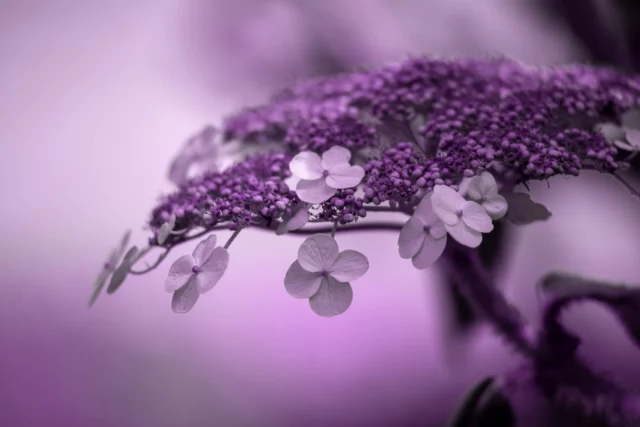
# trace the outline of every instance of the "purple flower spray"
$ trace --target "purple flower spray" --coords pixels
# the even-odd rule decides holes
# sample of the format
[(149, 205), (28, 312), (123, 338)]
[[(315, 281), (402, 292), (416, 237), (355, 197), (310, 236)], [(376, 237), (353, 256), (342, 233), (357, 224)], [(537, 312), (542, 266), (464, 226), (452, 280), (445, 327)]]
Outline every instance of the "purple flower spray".
[[(640, 77), (611, 69), (576, 65), (537, 69), (505, 59), (440, 60), (415, 57), (384, 68), (301, 82), (274, 95), (269, 104), (248, 109), (228, 118), (219, 131), (206, 126), (201, 136), (192, 137), (171, 166), (170, 178), (179, 188), (154, 207), (148, 224), (153, 233), (146, 248), (126, 251), (122, 243), (101, 273), (91, 300), (92, 304), (111, 274), (110, 292), (116, 291), (128, 275), (139, 275), (155, 269), (174, 248), (187, 241), (204, 238), (192, 255), (184, 255), (173, 262), (164, 288), (173, 294), (172, 307), (178, 313), (190, 312), (201, 294), (224, 282), (223, 276), (230, 263), (229, 247), (241, 231), (251, 228), (280, 236), (287, 233), (308, 234), (284, 277), (284, 289), (295, 298), (308, 299), (312, 311), (327, 318), (346, 312), (354, 298), (352, 283), (371, 269), (366, 255), (353, 249), (340, 250), (336, 237), (337, 232), (398, 230), (398, 254), (420, 270), (438, 264), (502, 338), (523, 358), (520, 368), (480, 382), (451, 421), (451, 426), (517, 426), (517, 417), (508, 398), (520, 387), (529, 387), (548, 399), (560, 421), (583, 426), (640, 426), (640, 400), (588, 366), (576, 353), (581, 340), (563, 327), (560, 316), (566, 307), (581, 300), (595, 300), (613, 311), (629, 334), (640, 344), (640, 289), (554, 271), (544, 276), (539, 285), (547, 297), (541, 325), (530, 327), (495, 285), (476, 249), (498, 221), (523, 225), (552, 218), (549, 210), (529, 197), (527, 183), (560, 175), (579, 175), (582, 170), (593, 170), (615, 177), (635, 198), (639, 195), (618, 174), (639, 150), (634, 131), (640, 127), (635, 111), (640, 105)], [(401, 212), (409, 217), (402, 225), (371, 220), (379, 212)], [(154, 248), (162, 251), (157, 261), (143, 270), (135, 265)], [(221, 248), (212, 232), (223, 229), (234, 230), (231, 237)], [(187, 172), (194, 164), (200, 172), (191, 178)], [(295, 190), (288, 180), (296, 178)]]

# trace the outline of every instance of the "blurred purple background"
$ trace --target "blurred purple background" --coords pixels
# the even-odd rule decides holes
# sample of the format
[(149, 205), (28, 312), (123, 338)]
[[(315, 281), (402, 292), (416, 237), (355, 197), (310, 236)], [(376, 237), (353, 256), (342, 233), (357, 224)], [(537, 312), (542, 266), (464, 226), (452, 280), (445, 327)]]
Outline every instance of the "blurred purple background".
[[(175, 315), (162, 285), (172, 259), (194, 248), (187, 245), (151, 274), (130, 279), (114, 297), (101, 297), (91, 311), (86, 305), (94, 275), (125, 228), (133, 228), (136, 244), (148, 237), (141, 229), (158, 195), (171, 188), (164, 178), (168, 162), (187, 137), (209, 121), (215, 123), (244, 105), (259, 102), (284, 81), (362, 64), (374, 65), (415, 53), (445, 55), (502, 54), (539, 65), (584, 59), (584, 52), (561, 25), (538, 12), (531, 0), (447, 0), (205, 1), (149, 0), (104, 2), (75, 0), (6, 0), (0, 3), (0, 188), (3, 197), (0, 304), (0, 426), (218, 426), (439, 426), (448, 418), (465, 390), (483, 375), (500, 371), (513, 359), (489, 331), (483, 329), (466, 344), (451, 345), (443, 331), (443, 311), (434, 271), (419, 272), (397, 255), (397, 236), (392, 233), (346, 235), (338, 238), (342, 248), (366, 249), (372, 269), (354, 285), (355, 300), (345, 315), (330, 319), (316, 317), (305, 302), (289, 298), (281, 282), (302, 238), (246, 232), (232, 245), (230, 266), (222, 282), (187, 315)], [(501, 277), (506, 292), (533, 322), (537, 317), (534, 281), (551, 268), (562, 268), (609, 279), (637, 281), (640, 228), (636, 220), (640, 208), (614, 181), (587, 174), (579, 179), (555, 179), (535, 186), (532, 193), (554, 213), (551, 221), (516, 231)], [(635, 364), (638, 355), (606, 312), (588, 307), (569, 312), (570, 326), (589, 333), (584, 352), (601, 367), (633, 384), (640, 379), (640, 370), (624, 368)]]

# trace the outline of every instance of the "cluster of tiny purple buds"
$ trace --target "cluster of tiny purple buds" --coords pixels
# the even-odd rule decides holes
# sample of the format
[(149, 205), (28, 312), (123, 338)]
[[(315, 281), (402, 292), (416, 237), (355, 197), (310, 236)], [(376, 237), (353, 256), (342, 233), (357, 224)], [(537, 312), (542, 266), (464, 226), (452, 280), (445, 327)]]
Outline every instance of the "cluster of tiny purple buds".
[[(504, 59), (439, 60), (413, 57), (401, 63), (378, 69), (302, 82), (276, 94), (270, 103), (239, 112), (226, 120), (219, 132), (205, 127), (206, 135), (192, 137), (171, 165), (171, 177), (179, 188), (160, 199), (147, 224), (152, 232), (148, 247), (126, 253), (128, 234), (97, 278), (91, 305), (110, 276), (115, 291), (128, 275), (143, 274), (155, 268), (178, 245), (208, 235), (191, 254), (175, 259), (164, 288), (173, 294), (172, 308), (182, 314), (191, 310), (200, 296), (222, 280), (230, 259), (228, 249), (242, 230), (253, 229), (274, 234), (307, 234), (284, 278), (284, 288), (293, 298), (306, 299), (315, 314), (328, 318), (345, 312), (353, 302), (352, 282), (366, 273), (370, 266), (365, 255), (353, 249), (339, 250), (337, 232), (397, 229), (399, 255), (421, 270), (437, 264), (460, 284), (464, 293), (504, 339), (526, 358), (526, 368), (505, 375), (508, 384), (528, 370), (534, 373), (527, 381), (566, 412), (579, 406), (579, 412), (600, 415), (607, 426), (640, 420), (635, 398), (586, 366), (575, 353), (580, 340), (564, 329), (558, 321), (559, 309), (577, 300), (589, 298), (608, 304), (631, 334), (636, 334), (634, 308), (640, 310), (640, 297), (626, 287), (605, 285), (556, 273), (545, 288), (550, 297), (539, 332), (534, 332), (491, 282), (475, 250), (499, 220), (521, 225), (548, 220), (552, 214), (517, 186), (559, 175), (579, 175), (582, 170), (593, 170), (610, 175), (635, 192), (618, 174), (639, 149), (640, 76), (584, 65), (537, 68)], [(190, 179), (186, 172), (192, 163), (220, 165), (220, 157), (231, 152), (239, 160), (229, 168), (213, 167)], [(409, 218), (402, 224), (371, 222), (377, 212), (400, 212)], [(460, 419), (483, 417), (479, 398), (464, 407)], [(162, 251), (157, 261), (143, 270), (135, 268), (141, 258), (154, 249)], [(227, 229), (233, 233), (223, 246), (218, 246), (214, 231)], [(483, 384), (482, 390), (504, 400), (504, 392)], [(232, 143), (233, 150), (218, 149)]]

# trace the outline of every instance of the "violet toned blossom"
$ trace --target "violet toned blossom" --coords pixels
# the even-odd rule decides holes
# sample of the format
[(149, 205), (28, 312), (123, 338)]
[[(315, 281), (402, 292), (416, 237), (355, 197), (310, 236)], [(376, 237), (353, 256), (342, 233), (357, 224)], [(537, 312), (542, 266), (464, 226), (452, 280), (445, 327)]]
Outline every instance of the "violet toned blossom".
[(350, 165), (351, 152), (345, 148), (338, 146), (333, 146), (322, 154), (322, 157), (312, 151), (305, 151), (298, 154), (291, 160), (290, 169), (294, 176), (300, 178), (296, 188), (297, 195), (302, 201), (310, 203), (321, 203), (329, 199), (335, 194), (336, 190), (350, 188), (359, 185), (364, 175), (363, 167), (356, 165)]
[[(448, 60), (414, 57), (389, 66), (303, 82), (276, 94), (265, 105), (253, 106), (228, 117), (210, 146), (203, 140), (193, 141), (173, 166), (179, 188), (160, 199), (147, 224), (153, 232), (148, 247), (139, 252), (133, 247), (112, 275), (110, 289), (118, 288), (128, 273), (141, 274), (156, 267), (170, 249), (221, 227), (235, 231), (223, 248), (216, 247), (215, 234), (201, 242), (192, 255), (181, 256), (171, 268), (165, 288), (173, 294), (172, 309), (177, 312), (189, 312), (201, 294), (211, 289), (225, 272), (229, 258), (227, 249), (239, 231), (253, 228), (281, 234), (314, 223), (332, 224), (332, 234), (315, 234), (301, 245), (297, 259), (286, 273), (284, 283), (287, 292), (297, 298), (308, 298), (312, 311), (326, 318), (346, 312), (354, 296), (350, 283), (369, 270), (366, 256), (353, 250), (341, 251), (332, 235), (348, 228), (353, 230), (398, 229), (398, 224), (369, 223), (369, 217), (387, 211), (412, 215), (399, 232), (398, 241), (400, 257), (412, 259), (413, 266), (424, 269), (438, 259), (445, 273), (511, 347), (527, 359), (527, 369), (535, 374), (532, 384), (555, 407), (565, 405), (568, 395), (587, 403), (581, 411), (588, 414), (602, 397), (613, 415), (640, 414), (639, 399), (591, 370), (575, 353), (581, 341), (563, 329), (553, 310), (570, 296), (558, 296), (545, 311), (546, 322), (535, 332), (492, 281), (476, 248), (493, 228), (493, 221), (505, 216), (516, 225), (549, 219), (551, 213), (527, 194), (510, 192), (519, 185), (556, 176), (579, 175), (583, 169), (613, 174), (628, 167), (630, 158), (617, 150), (636, 152), (637, 111), (640, 107), (640, 77), (608, 68), (580, 65), (531, 67), (506, 59), (468, 59)], [(634, 293), (605, 295), (582, 282), (575, 285), (613, 310), (634, 339), (640, 342), (639, 297)], [(143, 271), (130, 271), (133, 264), (154, 245), (165, 250), (156, 263)], [(234, 166), (222, 169), (216, 161), (223, 143), (240, 153)], [(511, 406), (499, 392), (497, 401), (507, 416)], [(301, 179), (294, 191), (285, 182), (292, 174)], [(190, 178), (189, 164), (203, 169)], [(611, 122), (621, 129), (599, 126)]]
[(400, 232), (398, 240), (399, 250), (400, 256), (405, 259), (411, 258), (414, 266), (419, 269), (425, 269), (434, 263), (442, 254), (445, 248), (447, 240), (445, 226), (443, 222), (435, 213), (432, 206), (432, 193), (428, 193), (417, 206), (412, 216), (403, 227)]
[(445, 230), (455, 239), (463, 245), (473, 248), (479, 246), (482, 240), (482, 233), (487, 233), (493, 230), (493, 225), (490, 217), (482, 206), (475, 202), (466, 200), (455, 190), (447, 186), (441, 185), (437, 185), (434, 189), (432, 198), (431, 199), (434, 213), (443, 221)]
[(307, 224), (310, 218), (310, 214), (309, 209), (310, 205), (306, 203), (301, 203), (290, 211), (292, 212), (284, 214), (281, 222), (276, 230), (276, 235), (281, 235), (285, 234), (290, 231), (294, 231), (299, 229), (303, 227)]
[(595, 129), (600, 132), (612, 143), (618, 148), (627, 151), (636, 151), (640, 150), (640, 110), (630, 110), (621, 115), (621, 126), (611, 123), (598, 124)]
[(303, 242), (298, 251), (298, 258), (291, 266), (286, 274), (284, 284), (288, 293), (295, 298), (308, 299), (312, 310), (317, 314), (323, 317), (331, 317), (344, 313), (351, 304), (353, 297), (353, 291), (349, 282), (357, 279), (366, 273), (369, 267), (368, 260), (362, 253), (352, 250), (339, 251), (339, 246), (333, 237), (325, 234), (316, 234)]
[(93, 305), (103, 289), (106, 282), (116, 269), (120, 261), (124, 254), (130, 239), (131, 231), (128, 230), (122, 238), (119, 244), (110, 254), (95, 280), (93, 291), (89, 300), (89, 306)]
[(163, 223), (158, 232), (156, 237), (158, 245), (163, 245), (173, 230), (175, 226), (176, 218), (175, 214), (172, 214), (167, 222)]
[(498, 193), (498, 188), (496, 180), (491, 173), (485, 170), (482, 174), (471, 179), (466, 190), (467, 196), (470, 200), (476, 202), (482, 206), (493, 220), (501, 219), (507, 212), (507, 202), (505, 198)]
[(214, 167), (219, 154), (220, 146), (219, 131), (213, 126), (207, 125), (199, 132), (188, 139), (172, 162), (169, 168), (168, 175), (170, 181), (179, 186), (185, 183), (190, 176), (192, 169), (205, 169)]
[(116, 268), (111, 277), (110, 283), (107, 289), (107, 294), (112, 294), (119, 289), (124, 282), (129, 273), (132, 266), (137, 259), (138, 253), (138, 246), (133, 246), (125, 254), (123, 259), (118, 267)]
[(191, 310), (201, 295), (211, 290), (219, 281), (228, 267), (229, 255), (226, 249), (222, 247), (216, 247), (217, 237), (213, 234), (199, 243), (191, 255), (185, 255), (177, 259), (170, 268), (168, 277), (165, 282), (165, 291), (173, 293), (172, 304), (173, 311), (177, 313), (186, 313)]

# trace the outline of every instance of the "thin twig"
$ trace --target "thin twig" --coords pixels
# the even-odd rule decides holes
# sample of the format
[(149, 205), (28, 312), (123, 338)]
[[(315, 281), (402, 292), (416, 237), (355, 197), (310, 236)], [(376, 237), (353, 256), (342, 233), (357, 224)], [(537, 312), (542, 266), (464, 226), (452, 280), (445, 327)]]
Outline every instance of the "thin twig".
[(234, 232), (227, 241), (224, 246), (224, 249), (228, 249), (229, 247), (238, 235), (242, 229), (243, 228), (240, 228), (234, 231)]

